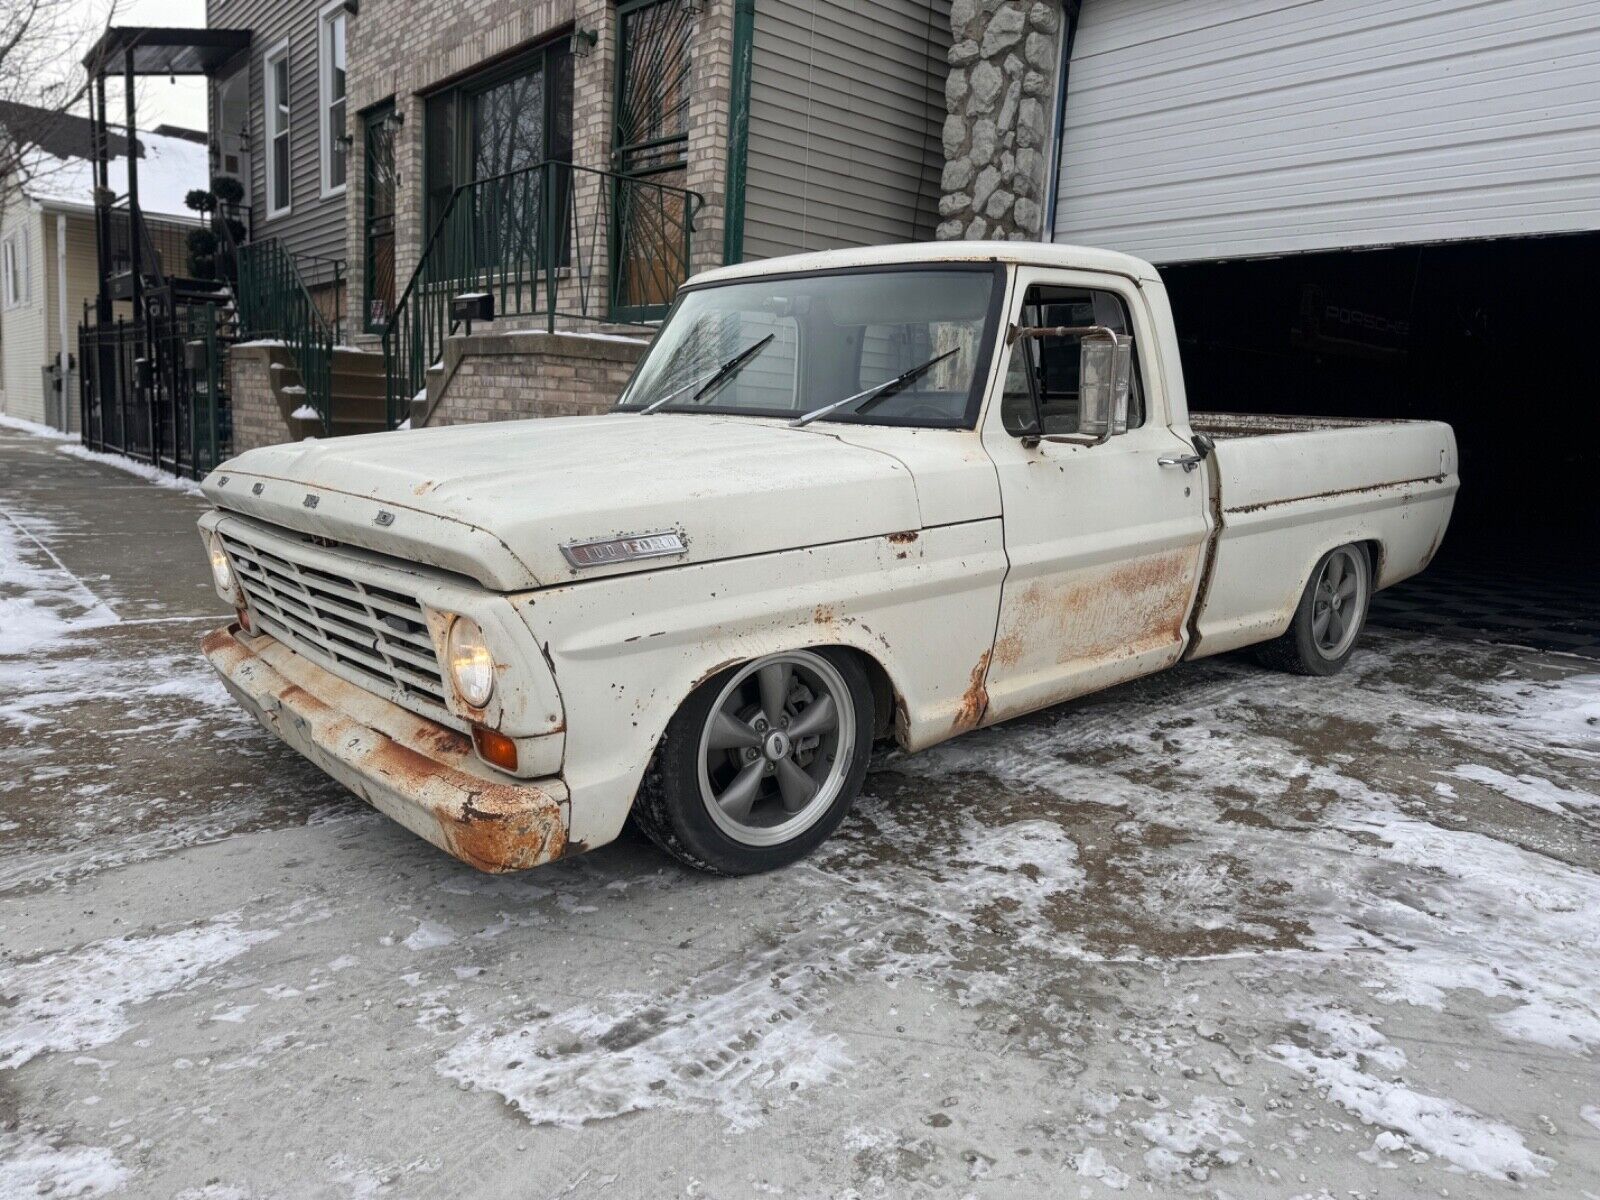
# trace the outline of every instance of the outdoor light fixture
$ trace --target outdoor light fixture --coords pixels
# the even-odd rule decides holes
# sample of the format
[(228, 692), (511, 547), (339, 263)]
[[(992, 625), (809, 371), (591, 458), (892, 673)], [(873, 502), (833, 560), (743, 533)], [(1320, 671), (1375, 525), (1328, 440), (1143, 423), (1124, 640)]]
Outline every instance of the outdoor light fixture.
[(572, 39), (572, 53), (577, 57), (588, 57), (596, 47), (599, 37), (598, 30), (578, 28), (574, 32)]

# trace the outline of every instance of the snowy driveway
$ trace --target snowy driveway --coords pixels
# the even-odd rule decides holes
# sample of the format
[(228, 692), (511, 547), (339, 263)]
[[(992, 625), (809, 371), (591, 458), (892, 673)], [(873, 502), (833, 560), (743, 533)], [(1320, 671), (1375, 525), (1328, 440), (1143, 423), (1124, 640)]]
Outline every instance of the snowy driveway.
[(1596, 1196), (1600, 1185), (1600, 678), (1582, 659), (1373, 630), (1347, 676), (1324, 682), (1264, 673), (1240, 658), (1201, 663), (910, 758), (885, 756), (841, 836), (805, 865), (761, 879), (716, 880), (678, 870), (637, 838), (515, 878), (481, 877), (382, 819), (253, 727), (208, 675), (195, 646), (215, 606), (192, 525), (198, 502), (0, 426), (0, 1196), (321, 1197), (367, 1196), (1042, 1197), (1155, 1193), (1245, 1196)]

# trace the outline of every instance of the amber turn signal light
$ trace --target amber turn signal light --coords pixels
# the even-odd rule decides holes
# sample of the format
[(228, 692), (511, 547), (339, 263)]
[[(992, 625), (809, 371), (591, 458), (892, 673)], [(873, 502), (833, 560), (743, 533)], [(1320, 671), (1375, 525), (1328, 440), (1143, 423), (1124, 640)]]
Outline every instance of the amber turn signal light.
[(479, 754), (484, 761), (509, 772), (515, 772), (518, 764), (518, 755), (516, 743), (512, 738), (490, 729), (473, 725), (473, 739)]
[(236, 610), (238, 623), (243, 632), (247, 634), (252, 634), (254, 633), (248, 611), (245, 608), (241, 607)]

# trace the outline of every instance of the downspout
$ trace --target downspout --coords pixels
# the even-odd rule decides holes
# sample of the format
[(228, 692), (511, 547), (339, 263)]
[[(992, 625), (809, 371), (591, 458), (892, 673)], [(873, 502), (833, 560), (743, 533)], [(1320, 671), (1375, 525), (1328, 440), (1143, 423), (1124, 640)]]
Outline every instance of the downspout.
[(732, 54), (729, 107), (729, 129), (724, 196), (724, 264), (741, 263), (743, 256), (750, 101), (755, 9), (755, 0), (735, 0), (732, 36)]
[(1055, 94), (1053, 135), (1045, 180), (1046, 189), (1044, 214), (1039, 240), (1049, 243), (1054, 240), (1064, 133), (1064, 123), (1070, 62), (1079, 21), (1082, 0), (1063, 0), (1063, 20), (1066, 24), (1062, 39), (1062, 46)]
[(61, 401), (62, 432), (70, 432), (72, 411), (69, 400), (70, 391), (69, 386), (71, 356), (69, 336), (69, 314), (67, 294), (67, 218), (64, 213), (57, 213), (56, 217), (58, 354), (57, 358)]

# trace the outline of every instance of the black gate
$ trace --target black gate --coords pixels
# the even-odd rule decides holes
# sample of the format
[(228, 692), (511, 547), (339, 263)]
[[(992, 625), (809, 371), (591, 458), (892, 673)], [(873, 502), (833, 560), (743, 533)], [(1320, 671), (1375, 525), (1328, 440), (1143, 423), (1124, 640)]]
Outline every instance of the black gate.
[(88, 308), (79, 331), (80, 397), (83, 442), (89, 449), (122, 454), (179, 475), (199, 479), (231, 453), (231, 410), (226, 389), (225, 344), (219, 338), (217, 305), (209, 303), (179, 309), (144, 322), (121, 319), (103, 323), (91, 322)]

